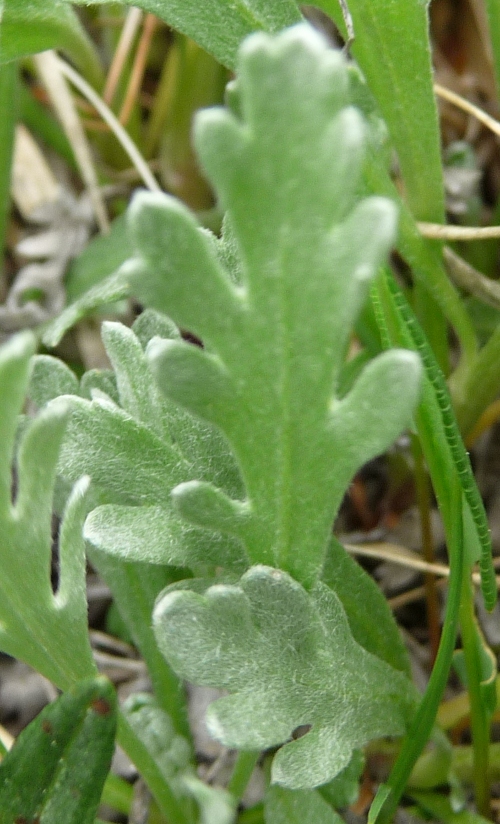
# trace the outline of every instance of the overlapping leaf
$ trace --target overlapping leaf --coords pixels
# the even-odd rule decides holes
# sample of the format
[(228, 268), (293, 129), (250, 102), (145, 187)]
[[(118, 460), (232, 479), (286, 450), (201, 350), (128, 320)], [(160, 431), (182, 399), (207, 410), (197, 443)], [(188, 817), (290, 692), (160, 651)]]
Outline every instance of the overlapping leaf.
[(34, 349), (34, 340), (29, 334), (13, 338), (0, 351), (0, 550), (0, 649), (27, 662), (61, 687), (66, 688), (75, 680), (92, 675), (95, 671), (88, 639), (85, 582), (85, 559), (82, 525), (86, 510), (86, 491), (89, 478), (78, 481), (68, 501), (59, 536), (59, 582), (57, 593), (53, 594), (50, 577), (52, 500), (57, 461), (68, 413), (66, 403), (59, 401), (43, 411), (25, 430), (17, 453), (15, 503), (11, 498), (13, 449), (18, 420), (28, 383), (30, 358)]
[[(199, 228), (187, 209), (166, 196), (140, 194), (130, 209), (137, 257), (127, 264), (127, 275), (143, 301), (160, 309), (204, 340), (205, 351), (180, 341), (153, 341), (148, 354), (162, 388), (174, 401), (221, 428), (230, 441), (241, 470), (248, 497), (236, 501), (206, 482), (181, 485), (175, 492), (176, 506), (192, 523), (238, 536), (252, 561), (284, 568), (309, 587), (320, 571), (333, 518), (349, 480), (358, 466), (378, 453), (408, 424), (418, 392), (420, 369), (415, 354), (394, 350), (369, 363), (348, 395), (339, 401), (333, 392), (353, 322), (361, 308), (370, 280), (394, 239), (395, 215), (391, 202), (373, 197), (356, 204), (366, 130), (359, 112), (346, 106), (348, 82), (343, 56), (328, 49), (322, 38), (307, 27), (296, 27), (275, 38), (256, 34), (242, 47), (237, 88), (230, 98), (239, 115), (218, 108), (201, 113), (196, 122), (195, 139), (201, 161), (228, 213), (225, 230), (232, 248), (222, 255), (214, 239)], [(235, 258), (242, 274), (238, 286), (221, 260)]]
[(386, 599), (372, 576), (367, 573), (345, 550), (336, 538), (332, 536), (323, 568), (322, 581), (335, 591), (346, 613), (351, 631), (357, 643), (401, 672), (410, 675), (410, 664), (409, 657), (398, 627)]
[[(154, 624), (159, 646), (180, 676), (199, 683), (226, 689), (231, 693), (210, 706), (207, 717), (208, 726), (212, 734), (228, 746), (252, 750), (284, 745), (273, 758), (272, 781), (291, 788), (309, 788), (327, 782), (348, 764), (355, 749), (374, 737), (402, 733), (413, 709), (414, 696), (411, 684), (405, 676), (366, 651), (354, 641), (338, 597), (324, 584), (318, 583), (310, 594), (284, 572), (258, 565), (247, 572), (237, 585), (220, 584), (210, 587), (203, 595), (193, 591), (168, 591), (159, 599), (154, 615)], [(308, 724), (311, 730), (296, 740), (290, 741), (295, 729)]]
[[(75, 386), (75, 377), (55, 360), (44, 356), (35, 359), (30, 395), (39, 405), (57, 395), (62, 387), (72, 395), (67, 400), (71, 413), (59, 456), (59, 472), (71, 483), (83, 473), (91, 475), (95, 502), (100, 504), (87, 518), (84, 537), (94, 546), (124, 560), (176, 565), (220, 564), (242, 570), (246, 566), (241, 545), (235, 538), (188, 524), (174, 510), (170, 496), (173, 487), (192, 478), (213, 482), (230, 494), (241, 492), (241, 480), (227, 444), (217, 431), (175, 406), (159, 392), (139, 339), (133, 331), (117, 323), (106, 323), (103, 327), (103, 340), (115, 371), (111, 373), (86, 373), (79, 391)], [(171, 322), (155, 313), (147, 312), (138, 320), (136, 330), (145, 347), (153, 333), (179, 338), (179, 332)], [(91, 394), (92, 400), (73, 393)]]
[[(299, 21), (301, 16), (297, 3), (293, 0), (241, 0), (229, 3), (225, 0), (206, 0), (202, 3), (195, 0), (121, 0), (126, 5), (136, 5), (147, 11), (155, 14), (174, 28), (191, 37), (223, 64), (233, 68), (237, 50), (242, 40), (253, 31), (260, 30), (276, 32)], [(93, 0), (99, 4), (107, 0)], [(82, 4), (88, 0), (76, 0)]]

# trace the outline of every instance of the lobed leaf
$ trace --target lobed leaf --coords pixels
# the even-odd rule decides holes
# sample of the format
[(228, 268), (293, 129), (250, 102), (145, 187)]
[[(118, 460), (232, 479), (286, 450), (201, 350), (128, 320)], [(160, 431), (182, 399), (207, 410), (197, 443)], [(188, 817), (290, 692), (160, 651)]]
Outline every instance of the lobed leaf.
[[(273, 759), (272, 780), (289, 788), (310, 788), (329, 781), (349, 763), (354, 750), (374, 737), (402, 733), (414, 706), (414, 692), (408, 679), (357, 644), (351, 634), (346, 616), (337, 596), (324, 584), (318, 582), (310, 594), (284, 572), (263, 566), (251, 567), (237, 584), (215, 584), (203, 594), (194, 591), (169, 589), (158, 600), (153, 619), (159, 647), (180, 677), (228, 690), (230, 695), (217, 701), (208, 709), (207, 722), (211, 734), (227, 746), (253, 750), (283, 745)], [(290, 742), (293, 732), (304, 724), (312, 727), (304, 736)]]
[[(414, 353), (394, 351), (370, 363), (346, 397), (339, 401), (335, 392), (352, 325), (362, 306), (370, 281), (395, 237), (395, 210), (388, 200), (371, 197), (357, 204), (367, 126), (358, 111), (348, 107), (348, 74), (342, 55), (329, 49), (319, 35), (304, 25), (273, 38), (260, 34), (248, 39), (241, 49), (238, 78), (231, 97), (238, 114), (217, 108), (200, 113), (195, 124), (195, 140), (202, 163), (227, 213), (224, 238), (219, 243), (198, 226), (188, 210), (168, 196), (141, 194), (133, 201), (129, 218), (137, 256), (127, 263), (128, 278), (142, 301), (164, 312), (204, 341), (204, 350), (179, 341), (153, 341), (147, 353), (161, 388), (168, 397), (221, 429), (231, 444), (245, 484), (246, 498), (230, 503), (213, 491), (211, 515), (208, 491), (182, 488), (176, 496), (179, 507), (193, 522), (238, 535), (252, 563), (264, 563), (282, 568), (310, 587), (320, 574), (331, 526), (346, 487), (359, 465), (385, 448), (409, 422), (419, 393), (420, 365)], [(236, 278), (225, 266), (236, 260)]]
[[(170, 495), (172, 488), (191, 476), (215, 482), (232, 494), (238, 494), (242, 488), (238, 472), (227, 446), (217, 431), (175, 406), (158, 391), (141, 343), (135, 333), (120, 323), (103, 323), (103, 340), (114, 371), (85, 373), (79, 391), (73, 373), (54, 359), (46, 356), (35, 358), (29, 396), (40, 403), (52, 398), (60, 388), (89, 393), (94, 399), (90, 401), (75, 394), (66, 399), (71, 412), (59, 456), (58, 467), (65, 480), (72, 482), (84, 472), (92, 477), (94, 502), (102, 505), (93, 509), (86, 522), (85, 537), (94, 547), (124, 560), (176, 565), (219, 564), (242, 571), (247, 564), (241, 542), (212, 529), (196, 528), (182, 520), (173, 506)], [(137, 326), (147, 349), (150, 336), (159, 332), (179, 338), (179, 332), (168, 319), (153, 312), (147, 312)]]
[(34, 350), (34, 338), (25, 334), (12, 338), (0, 351), (0, 445), (0, 563), (2, 570), (0, 585), (0, 649), (27, 662), (63, 689), (78, 679), (92, 675), (95, 671), (87, 633), (87, 612), (85, 586), (85, 557), (82, 529), (83, 520), (86, 513), (88, 477), (77, 481), (67, 503), (59, 535), (59, 586), (55, 594), (52, 589), (50, 577), (52, 534), (51, 526), (53, 493), (57, 461), (67, 419), (67, 405), (62, 401), (55, 402), (25, 427), (19, 445), (16, 464), (17, 489), (14, 502), (11, 498), (13, 452), (16, 429), (29, 379), (30, 358)]
[(139, 561), (146, 563), (196, 567), (200, 563), (242, 570), (247, 566), (245, 556), (240, 544), (207, 529), (197, 529), (180, 520), (175, 511), (168, 507), (102, 505), (93, 510), (86, 519), (84, 533), (85, 537), (95, 548), (128, 561)]

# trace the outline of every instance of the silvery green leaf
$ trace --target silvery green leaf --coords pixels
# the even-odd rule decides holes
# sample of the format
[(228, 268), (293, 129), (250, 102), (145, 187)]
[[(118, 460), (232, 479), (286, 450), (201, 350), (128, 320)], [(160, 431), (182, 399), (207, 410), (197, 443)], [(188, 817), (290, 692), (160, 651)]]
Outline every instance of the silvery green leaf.
[(87, 506), (88, 477), (78, 478), (66, 504), (59, 537), (59, 583), (57, 591), (53, 592), (50, 576), (52, 537), (52, 510), (57, 461), (68, 416), (68, 404), (59, 399), (47, 405), (34, 420), (25, 422), (16, 455), (17, 488), (14, 502), (11, 496), (13, 452), (18, 418), (29, 382), (30, 360), (34, 352), (34, 339), (26, 333), (11, 339), (0, 351), (0, 517), (0, 563), (2, 571), (0, 586), (0, 650), (27, 662), (63, 689), (78, 680), (96, 674), (88, 637), (85, 580), (85, 556), (82, 528)]
[[(204, 685), (227, 689), (229, 695), (216, 701), (208, 710), (207, 723), (211, 734), (227, 746), (251, 750), (281, 746), (273, 760), (272, 781), (289, 788), (304, 789), (326, 783), (348, 765), (354, 750), (380, 735), (401, 735), (414, 709), (415, 697), (411, 683), (405, 676), (358, 645), (351, 634), (346, 616), (338, 597), (325, 585), (319, 582), (310, 593), (284, 572), (264, 566), (251, 567), (237, 584), (213, 584), (203, 595), (195, 591), (170, 589), (158, 599), (154, 614), (154, 627), (160, 649), (180, 677)], [(310, 730), (296, 740), (291, 740), (295, 729), (308, 725)]]
[[(224, 238), (216, 242), (182, 204), (165, 195), (138, 194), (129, 212), (136, 256), (126, 264), (131, 285), (144, 303), (162, 312), (203, 340), (203, 350), (180, 340), (152, 340), (147, 353), (161, 389), (173, 401), (221, 430), (231, 445), (245, 485), (245, 496), (236, 496), (230, 531), (242, 540), (251, 561), (283, 568), (309, 587), (320, 575), (333, 519), (349, 482), (359, 465), (380, 452), (410, 423), (420, 386), (420, 364), (416, 354), (396, 349), (375, 359), (365, 367), (346, 396), (339, 399), (335, 393), (352, 327), (363, 305), (370, 282), (395, 239), (396, 217), (393, 203), (381, 197), (358, 200), (367, 128), (360, 113), (348, 105), (348, 72), (342, 55), (329, 48), (318, 33), (301, 25), (274, 37), (257, 33), (241, 47), (236, 84), (240, 115), (218, 107), (199, 113), (195, 125), (195, 143), (205, 171), (227, 212)], [(189, 505), (178, 495), (180, 508), (196, 523), (204, 522), (227, 531), (228, 519), (218, 491), (212, 496), (214, 511), (208, 519), (206, 492), (196, 492), (203, 516), (196, 516), (193, 490)]]

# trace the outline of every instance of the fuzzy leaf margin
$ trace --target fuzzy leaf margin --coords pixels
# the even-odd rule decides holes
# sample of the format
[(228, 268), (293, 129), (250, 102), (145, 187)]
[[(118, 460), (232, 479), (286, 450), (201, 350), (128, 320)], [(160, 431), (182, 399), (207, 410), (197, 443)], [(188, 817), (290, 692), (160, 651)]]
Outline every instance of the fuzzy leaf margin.
[(200, 227), (186, 208), (168, 196), (139, 194), (130, 208), (130, 223), (136, 254), (125, 266), (133, 289), (143, 302), (163, 312), (204, 340), (204, 351), (181, 341), (152, 341), (148, 356), (161, 388), (170, 399), (223, 430), (238, 460), (248, 497), (243, 501), (231, 501), (218, 491), (185, 484), (175, 492), (176, 506), (195, 523), (231, 534), (242, 540), (251, 561), (283, 568), (308, 587), (320, 574), (331, 525), (349, 480), (360, 465), (382, 451), (409, 423), (419, 392), (421, 369), (416, 354), (396, 349), (375, 359), (363, 371), (349, 394), (340, 401), (334, 392), (351, 329), (365, 299), (369, 283), (394, 240), (396, 219), (394, 207), (387, 199), (372, 197), (357, 203), (367, 126), (358, 111), (348, 106), (348, 75), (342, 54), (329, 49), (320, 35), (306, 26), (297, 26), (273, 38), (259, 33), (247, 39), (240, 51), (238, 78), (231, 99), (240, 116), (219, 107), (199, 114), (195, 126), (195, 141), (201, 161), (227, 212), (226, 238), (238, 260), (242, 278), (237, 286), (223, 262), (227, 258), (214, 238)]
[[(235, 584), (214, 584), (203, 593), (172, 588), (159, 598), (153, 616), (154, 627), (159, 647), (179, 676), (200, 684), (229, 690), (230, 695), (213, 703), (208, 710), (207, 723), (211, 734), (227, 746), (248, 750), (257, 750), (283, 745), (273, 758), (272, 781), (292, 789), (306, 789), (326, 783), (347, 766), (354, 750), (377, 736), (402, 734), (415, 706), (415, 696), (411, 683), (405, 676), (358, 645), (351, 634), (345, 612), (336, 594), (321, 582), (309, 593), (283, 571), (255, 565)], [(305, 724), (311, 729), (297, 740), (290, 741), (295, 730)]]
[(28, 424), (22, 435), (17, 453), (16, 467), (17, 487), (14, 502), (11, 497), (13, 453), (18, 420), (29, 381), (30, 359), (34, 351), (34, 337), (26, 332), (11, 339), (0, 351), (0, 508), (0, 565), (2, 572), (0, 583), (0, 650), (24, 660), (64, 690), (78, 679), (92, 676), (96, 672), (88, 639), (85, 576), (85, 553), (82, 528), (87, 506), (86, 497), (89, 479), (84, 477), (76, 483), (66, 505), (59, 536), (59, 583), (57, 591), (53, 594), (50, 577), (52, 503), (57, 461), (68, 415), (67, 403), (58, 400)]

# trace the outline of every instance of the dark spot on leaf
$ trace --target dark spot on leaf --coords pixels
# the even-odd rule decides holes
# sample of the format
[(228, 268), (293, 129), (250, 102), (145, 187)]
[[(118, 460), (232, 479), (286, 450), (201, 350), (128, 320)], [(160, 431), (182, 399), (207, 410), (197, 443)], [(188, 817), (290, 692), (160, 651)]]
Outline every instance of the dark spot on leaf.
[(110, 704), (105, 699), (101, 698), (97, 698), (92, 701), (91, 704), (92, 709), (98, 714), (103, 716), (109, 714), (111, 710)]
[(52, 734), (53, 730), (52, 724), (47, 720), (42, 721), (42, 729), (45, 733), (50, 734)]
[(203, 349), (204, 347), (203, 343), (200, 338), (193, 333), (189, 331), (181, 329), (181, 335), (183, 340), (198, 347)]
[(310, 730), (311, 729), (311, 725), (304, 724), (297, 727), (292, 733), (292, 740), (296, 740), (302, 737), (307, 734)]
[(24, 817), (23, 816), (19, 816), (14, 820), (14, 824), (29, 824), (28, 820)]

